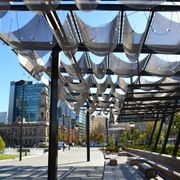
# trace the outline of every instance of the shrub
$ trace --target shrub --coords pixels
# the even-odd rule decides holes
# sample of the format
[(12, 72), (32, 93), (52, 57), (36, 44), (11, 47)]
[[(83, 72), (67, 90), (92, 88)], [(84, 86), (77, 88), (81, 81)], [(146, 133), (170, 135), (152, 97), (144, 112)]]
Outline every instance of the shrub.
[(110, 138), (108, 142), (108, 144), (106, 150), (112, 152), (118, 152), (118, 148), (119, 149), (116, 145), (115, 140), (112, 138)]
[[(153, 147), (149, 147), (146, 145), (127, 145), (124, 147), (138, 149), (143, 150), (152, 151)], [(172, 155), (174, 149), (174, 145), (167, 145), (165, 150), (164, 154)], [(160, 153), (161, 153), (162, 147), (162, 145), (158, 145), (156, 148), (155, 152)], [(177, 157), (180, 157), (180, 148), (179, 148), (177, 153)]]
[(3, 151), (5, 147), (5, 143), (1, 136), (0, 137), (0, 151)]

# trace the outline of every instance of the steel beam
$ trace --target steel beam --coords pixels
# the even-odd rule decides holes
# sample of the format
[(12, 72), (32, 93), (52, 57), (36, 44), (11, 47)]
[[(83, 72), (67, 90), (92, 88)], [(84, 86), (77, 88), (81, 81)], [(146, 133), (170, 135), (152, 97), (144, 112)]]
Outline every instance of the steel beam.
[(87, 102), (87, 106), (86, 119), (86, 137), (87, 151), (87, 161), (90, 161), (90, 129), (89, 122), (90, 124), (89, 117), (89, 110), (88, 112), (89, 108), (89, 104)]
[[(102, 4), (100, 3), (96, 8), (96, 10), (116, 11), (143, 11), (142, 10), (141, 8), (137, 9), (122, 4), (118, 4), (113, 2), (110, 5), (109, 3), (105, 4), (104, 3)], [(154, 11), (152, 12), (161, 11), (179, 11), (179, 6), (177, 5), (159, 5), (152, 8), (147, 8), (143, 9), (144, 12), (145, 11)], [(62, 3), (55, 9), (58, 10), (67, 10), (65, 11), (72, 10), (79, 10), (75, 4), (73, 3), (64, 3), (66, 2)], [(9, 10), (27, 11), (30, 10), (25, 6), (27, 5), (21, 4), (19, 4), (15, 3), (17, 4), (12, 4)], [(41, 5), (37, 6), (36, 4), (34, 7), (34, 10), (38, 11), (42, 10), (42, 9)], [(18, 2), (22, 2), (20, 1), (15, 1)], [(176, 1), (176, 2), (180, 2), (180, 1)], [(4, 8), (6, 8), (5, 5)], [(3, 9), (3, 7), (0, 8)], [(172, 1), (175, 2), (174, 0)]]
[[(163, 86), (167, 87), (165, 86), (177, 86), (178, 89), (180, 87), (180, 83), (179, 82), (177, 83), (167, 83), (159, 84), (161, 83), (156, 84), (158, 83), (148, 84), (129, 84), (128, 86), (128, 90), (131, 89), (140, 89), (142, 87), (155, 87), (155, 90), (159, 90), (160, 85), (161, 87)], [(97, 88), (95, 87), (97, 87), (96, 83), (93, 83), (91, 87)], [(119, 85), (117, 84), (116, 83), (116, 88), (119, 89), (121, 89)], [(107, 88), (111, 88), (111, 84), (107, 84)], [(65, 86), (69, 86), (68, 83), (65, 83)], [(174, 90), (174, 92), (177, 92), (177, 90)], [(80, 84), (78, 83), (73, 83), (76, 84)], [(147, 98), (149, 97), (145, 97), (145, 99)]]
[(178, 82), (176, 83), (159, 83), (145, 84), (129, 84), (128, 86), (129, 88), (138, 89), (142, 87), (151, 87), (166, 86), (175, 86), (180, 87), (180, 83)]
[(52, 67), (51, 78), (51, 90), (50, 109), (50, 118), (49, 137), (49, 145), (48, 164), (48, 180), (56, 180), (57, 178), (57, 165), (58, 167), (57, 159), (58, 153), (57, 155), (58, 149), (58, 135), (57, 137), (58, 131), (58, 126), (57, 111), (58, 93), (58, 57), (59, 51), (58, 51), (55, 49), (53, 49), (52, 54), (52, 62), (51, 69)]
[(162, 117), (161, 123), (159, 129), (157, 137), (153, 148), (153, 151), (155, 151), (157, 147), (159, 141), (162, 128), (163, 125), (165, 121), (165, 113)]
[(152, 132), (151, 133), (150, 139), (148, 145), (148, 147), (150, 147), (152, 143), (153, 137), (156, 127), (158, 120), (158, 115), (157, 118), (155, 120)]
[(161, 151), (161, 155), (162, 154), (165, 152), (166, 146), (170, 132), (172, 126), (175, 113), (175, 111), (177, 102), (176, 100), (174, 107), (174, 109), (171, 115), (168, 127), (164, 141)]
[(147, 122), (151, 121), (151, 122), (155, 121), (155, 117), (153, 120), (153, 118), (149, 119), (143, 119), (143, 120), (139, 118), (126, 118), (128, 119), (124, 118), (126, 119), (121, 119), (119, 121), (119, 119), (115, 121), (119, 123), (130, 122)]
[(159, 97), (148, 97), (136, 98), (132, 98), (128, 97), (124, 100), (127, 101), (133, 101), (131, 102), (136, 101), (150, 101), (165, 100), (175, 100), (180, 99), (180, 95), (175, 95), (171, 96)]
[(176, 139), (175, 145), (174, 148), (172, 155), (175, 156), (177, 155), (175, 154), (177, 154), (180, 142), (180, 129), (179, 129)]

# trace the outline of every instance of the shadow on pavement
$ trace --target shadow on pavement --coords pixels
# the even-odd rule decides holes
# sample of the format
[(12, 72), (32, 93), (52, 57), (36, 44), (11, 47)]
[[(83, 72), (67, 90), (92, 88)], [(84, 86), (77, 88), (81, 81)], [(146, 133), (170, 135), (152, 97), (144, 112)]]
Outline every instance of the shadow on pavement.
[[(12, 179), (10, 180), (19, 179), (17, 180), (22, 179), (30, 180), (32, 179), (36, 180), (43, 179), (47, 179), (47, 166), (18, 166), (20, 167), (14, 166), (1, 166), (0, 171), (0, 179), (4, 180), (5, 179)], [(104, 167), (91, 167), (93, 166), (87, 167), (83, 167), (65, 166), (62, 166), (58, 167), (58, 179), (67, 180), (83, 180), (87, 179), (102, 180), (103, 168)], [(78, 162), (76, 163), (80, 163), (82, 162)]]

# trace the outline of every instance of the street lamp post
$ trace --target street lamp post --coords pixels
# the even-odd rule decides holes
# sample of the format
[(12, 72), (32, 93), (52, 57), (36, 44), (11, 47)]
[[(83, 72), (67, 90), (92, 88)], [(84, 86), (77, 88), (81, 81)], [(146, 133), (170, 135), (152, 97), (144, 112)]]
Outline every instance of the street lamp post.
[(69, 144), (68, 148), (70, 151), (71, 139), (71, 117), (69, 120)]
[(19, 157), (19, 161), (23, 160), (22, 159), (22, 146), (23, 140), (22, 136), (23, 134), (22, 133), (23, 129), (23, 125), (24, 111), (24, 86), (26, 82), (23, 80), (21, 80), (17, 83), (20, 85), (22, 85), (22, 103), (21, 101), (22, 105), (21, 109), (22, 107), (21, 111), (22, 109), (22, 114), (20, 126), (20, 146)]
[(77, 131), (77, 142), (79, 146), (80, 144), (79, 135), (79, 120), (77, 114), (76, 117), (76, 124), (78, 119), (78, 124), (76, 126), (75, 124), (75, 128)]
[(106, 145), (108, 145), (108, 140), (109, 142), (108, 137), (108, 128), (109, 124), (107, 116), (105, 119), (106, 134)]
[(64, 115), (63, 113), (63, 137), (62, 135), (63, 144), (62, 142), (63, 150), (64, 152), (64, 133), (65, 135), (64, 130), (64, 117), (65, 119)]

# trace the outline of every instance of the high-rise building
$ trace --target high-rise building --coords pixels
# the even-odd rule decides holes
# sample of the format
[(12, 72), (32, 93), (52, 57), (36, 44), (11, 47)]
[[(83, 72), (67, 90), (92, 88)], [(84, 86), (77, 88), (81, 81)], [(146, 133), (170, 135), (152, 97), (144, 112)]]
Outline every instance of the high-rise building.
[[(26, 82), (22, 80), (21, 81), (15, 82), (11, 82), (10, 87), (9, 109), (8, 112), (8, 122), (11, 123), (18, 122), (22, 118), (27, 122), (36, 122), (36, 123), (41, 120), (45, 118), (43, 117), (49, 116), (49, 98), (48, 91), (47, 87), (43, 84), (42, 83), (34, 84), (30, 81)], [(41, 107), (44, 102), (41, 101), (46, 101), (46, 106)], [(45, 93), (46, 95), (42, 100), (42, 94), (40, 93)]]
[(93, 133), (97, 134), (101, 134), (102, 132), (102, 135), (105, 131), (105, 117), (103, 116), (95, 116), (97, 117), (91, 116), (90, 127), (90, 133), (93, 134)]
[(7, 112), (0, 112), (0, 124), (3, 124), (7, 122)]
[[(34, 84), (31, 82), (26, 82), (22, 80), (17, 82), (11, 82), (10, 87), (10, 96), (9, 105), (8, 120), (8, 124), (4, 124), (0, 125), (0, 134), (5, 141), (7, 146), (16, 146), (20, 144), (21, 132), (21, 125), (22, 127), (22, 145), (26, 147), (29, 146), (37, 146), (40, 142), (49, 142), (49, 117), (50, 119), (49, 112), (49, 92), (47, 87), (43, 84)], [(21, 123), (23, 119), (23, 125)]]
[(64, 102), (60, 102), (59, 100), (58, 108), (58, 112), (59, 126), (60, 140), (65, 141), (67, 143), (74, 143), (79, 144), (79, 128), (78, 123), (79, 125), (78, 119), (79, 121), (79, 116), (73, 111), (69, 108), (68, 104)]
[[(70, 125), (71, 127), (72, 129), (76, 124), (77, 121), (78, 123), (78, 115), (70, 109), (68, 105), (66, 105), (68, 104), (64, 102), (60, 102), (58, 108), (58, 112), (59, 124), (60, 126), (64, 125), (64, 126), (69, 128)], [(63, 118), (64, 115), (64, 120)]]
[(83, 108), (82, 110), (80, 110), (79, 116), (79, 120), (78, 124), (79, 128), (79, 138), (80, 142), (83, 142), (86, 138), (86, 112)]

